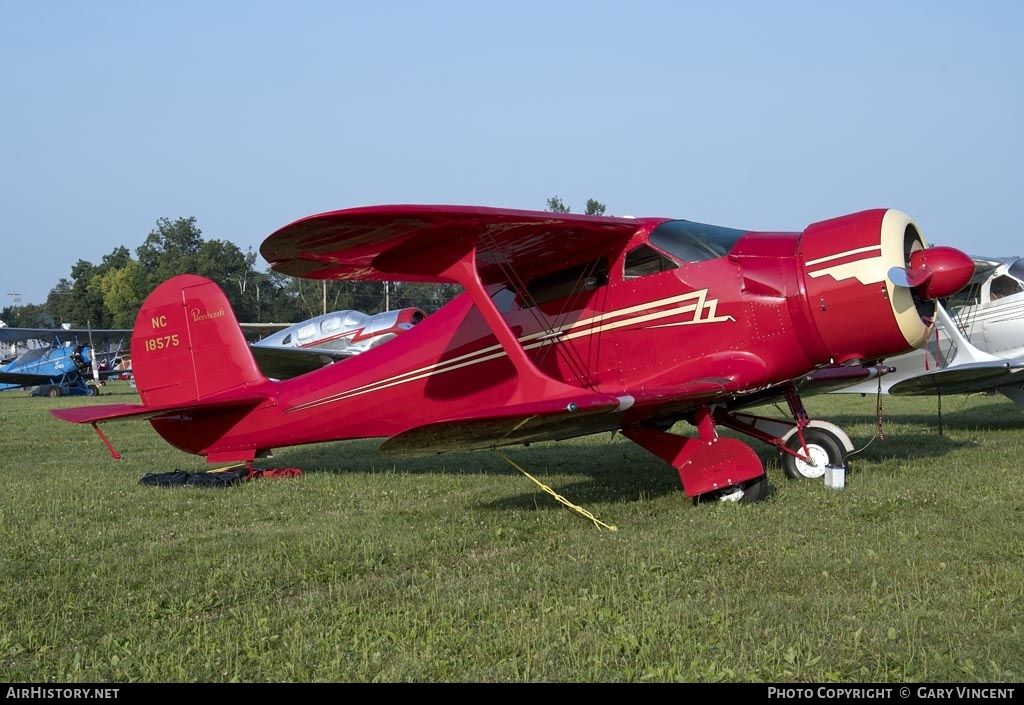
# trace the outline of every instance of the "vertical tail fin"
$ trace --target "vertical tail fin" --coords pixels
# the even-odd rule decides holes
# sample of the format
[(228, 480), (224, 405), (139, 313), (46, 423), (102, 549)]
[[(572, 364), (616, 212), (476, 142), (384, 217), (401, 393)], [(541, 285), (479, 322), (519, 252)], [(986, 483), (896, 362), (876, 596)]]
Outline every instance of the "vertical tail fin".
[(185, 274), (171, 278), (157, 287), (144, 302), (134, 326), (131, 348), (133, 371), (141, 400), (146, 406), (178, 404), (201, 400), (215, 394), (264, 382), (265, 378), (257, 366), (228, 300), (216, 283), (200, 276)]

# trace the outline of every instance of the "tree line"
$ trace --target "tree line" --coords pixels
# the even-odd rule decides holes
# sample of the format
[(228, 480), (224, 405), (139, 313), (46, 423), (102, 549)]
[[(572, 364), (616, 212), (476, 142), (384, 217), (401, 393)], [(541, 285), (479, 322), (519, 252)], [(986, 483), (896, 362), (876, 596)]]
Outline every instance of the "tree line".
[[(235, 244), (219, 239), (204, 239), (194, 217), (182, 217), (175, 220), (161, 217), (134, 254), (125, 246), (117, 246), (97, 264), (80, 259), (72, 266), (70, 276), (58, 279), (43, 304), (9, 306), (0, 311), (0, 320), (14, 327), (55, 328), (67, 323), (73, 327), (132, 328), (143, 301), (156, 286), (173, 276), (184, 273), (198, 274), (214, 281), (223, 289), (238, 319), (244, 322), (297, 322), (328, 311), (352, 309), (371, 314), (395, 308), (416, 307), (430, 314), (462, 292), (458, 285), (402, 282), (313, 281), (257, 269), (257, 254), (250, 249), (243, 253)], [(547, 199), (547, 211), (566, 213), (571, 211), (558, 196)], [(605, 207), (593, 199), (587, 200), (586, 215), (603, 215)]]

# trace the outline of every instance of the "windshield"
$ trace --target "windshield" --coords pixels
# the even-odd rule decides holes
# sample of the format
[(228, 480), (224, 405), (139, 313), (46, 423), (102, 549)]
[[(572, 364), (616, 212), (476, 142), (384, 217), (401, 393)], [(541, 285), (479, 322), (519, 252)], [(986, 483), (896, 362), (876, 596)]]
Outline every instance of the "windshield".
[(1006, 272), (1011, 276), (1024, 283), (1024, 259), (1018, 259), (1010, 265)]
[(665, 221), (653, 229), (648, 240), (651, 244), (683, 261), (698, 262), (725, 256), (745, 233), (741, 230), (703, 224), (682, 220)]

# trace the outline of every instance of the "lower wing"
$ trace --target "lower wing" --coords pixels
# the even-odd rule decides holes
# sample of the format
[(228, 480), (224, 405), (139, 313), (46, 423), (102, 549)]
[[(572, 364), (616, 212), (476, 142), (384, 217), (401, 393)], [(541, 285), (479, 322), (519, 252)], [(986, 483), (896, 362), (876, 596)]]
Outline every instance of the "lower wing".
[(978, 392), (992, 390), (998, 387), (1014, 383), (1024, 368), (1024, 362), (1013, 360), (993, 360), (952, 366), (919, 375), (893, 384), (889, 389), (889, 393), (894, 395), (917, 396), (933, 395), (940, 391), (947, 394)]
[(59, 375), (55, 376), (29, 373), (7, 372), (0, 372), (0, 384), (10, 384), (24, 387), (33, 386), (51, 383), (53, 379), (60, 379)]

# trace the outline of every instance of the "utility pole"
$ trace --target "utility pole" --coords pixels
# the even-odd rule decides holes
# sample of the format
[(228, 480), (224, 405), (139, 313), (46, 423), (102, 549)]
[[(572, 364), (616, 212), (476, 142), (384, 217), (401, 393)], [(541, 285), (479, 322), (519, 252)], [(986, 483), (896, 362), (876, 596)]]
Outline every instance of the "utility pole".
[(19, 306), (21, 303), (20, 293), (15, 291), (13, 292), (8, 292), (7, 295), (12, 297), (13, 301), (12, 302), (12, 306), (15, 307)]

